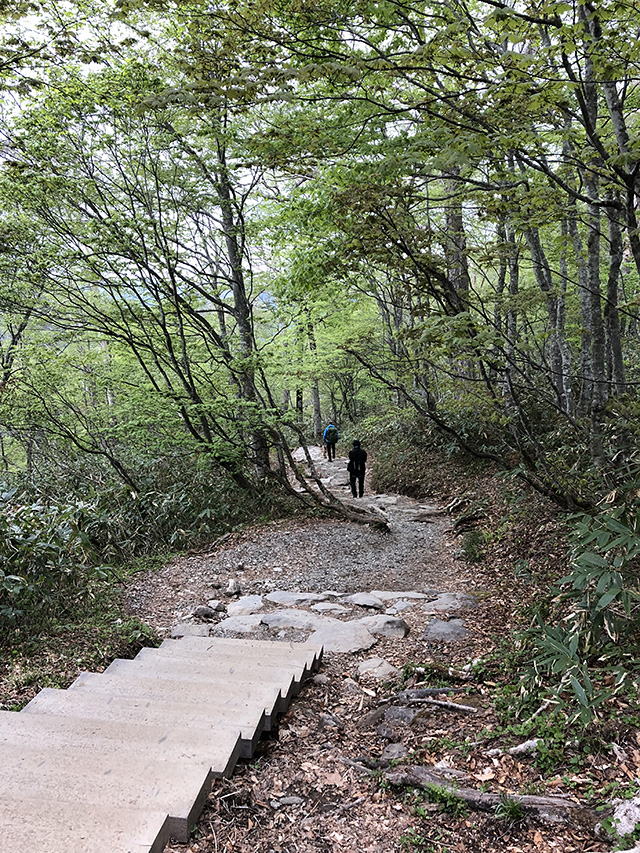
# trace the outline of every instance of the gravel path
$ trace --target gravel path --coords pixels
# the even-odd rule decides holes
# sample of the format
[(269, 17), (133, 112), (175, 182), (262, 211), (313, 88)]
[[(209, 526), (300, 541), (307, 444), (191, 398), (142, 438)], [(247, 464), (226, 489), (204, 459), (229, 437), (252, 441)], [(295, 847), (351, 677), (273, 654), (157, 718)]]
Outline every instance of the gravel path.
[[(461, 592), (474, 590), (475, 583), (469, 566), (453, 557), (458, 541), (452, 534), (450, 520), (440, 507), (420, 503), (403, 495), (367, 495), (356, 502), (361, 506), (374, 508), (388, 519), (390, 533), (386, 534), (357, 523), (330, 519), (283, 520), (251, 528), (231, 536), (208, 552), (174, 560), (160, 570), (141, 573), (132, 580), (128, 590), (130, 611), (165, 633), (176, 623), (189, 617), (197, 606), (222, 597), (230, 579), (236, 578), (243, 593), (265, 594), (277, 589), (315, 591), (332, 590), (349, 593), (375, 589)], [(349, 493), (345, 458), (329, 463), (322, 459), (319, 449), (313, 448), (316, 463), (326, 486), (346, 502), (354, 502)]]

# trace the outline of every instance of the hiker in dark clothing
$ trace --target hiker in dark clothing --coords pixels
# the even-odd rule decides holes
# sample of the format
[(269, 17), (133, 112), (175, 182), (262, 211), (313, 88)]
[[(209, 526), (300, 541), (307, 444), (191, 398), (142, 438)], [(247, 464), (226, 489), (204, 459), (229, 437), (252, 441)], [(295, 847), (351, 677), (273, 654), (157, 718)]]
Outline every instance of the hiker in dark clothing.
[(328, 462), (335, 458), (335, 446), (339, 436), (337, 428), (333, 423), (329, 423), (325, 429), (323, 435), (323, 439), (327, 448)]
[[(353, 440), (353, 449), (349, 451), (349, 461), (347, 466), (350, 476), (350, 484), (353, 497), (363, 498), (365, 472), (366, 468), (367, 452), (361, 449), (359, 440)], [(356, 489), (356, 483), (358, 488)]]

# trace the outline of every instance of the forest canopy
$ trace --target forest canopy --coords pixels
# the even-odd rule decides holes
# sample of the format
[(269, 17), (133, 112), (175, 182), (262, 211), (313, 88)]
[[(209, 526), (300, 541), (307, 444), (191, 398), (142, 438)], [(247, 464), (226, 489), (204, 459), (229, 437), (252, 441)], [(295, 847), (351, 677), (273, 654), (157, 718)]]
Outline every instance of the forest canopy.
[(96, 525), (93, 539), (118, 551), (124, 517), (135, 541), (180, 543), (214, 530), (222, 509), (274, 489), (290, 493), (291, 447), (318, 439), (325, 421), (335, 419), (346, 432), (416, 428), (446, 452), (462, 451), (493, 463), (569, 509), (589, 509), (637, 488), (640, 233), (638, 227), (640, 14), (631, 2), (482, 1), (444, 2), (191, 2), (80, 0), (63, 4), (25, 3), (3, 8), (0, 194), (0, 448), (7, 501), (82, 506), (86, 518), (119, 506), (122, 518)]

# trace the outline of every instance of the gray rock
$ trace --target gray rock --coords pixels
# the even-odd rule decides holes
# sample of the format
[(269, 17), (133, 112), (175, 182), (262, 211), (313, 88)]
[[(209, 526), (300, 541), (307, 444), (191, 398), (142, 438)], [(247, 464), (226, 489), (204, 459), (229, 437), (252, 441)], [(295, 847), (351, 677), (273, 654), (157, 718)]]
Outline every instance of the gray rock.
[(227, 606), (221, 600), (217, 599), (213, 599), (208, 602), (209, 607), (216, 612), (224, 612)]
[(291, 805), (300, 805), (305, 801), (301, 797), (295, 796), (285, 796), (280, 798), (280, 804), (284, 806)]
[(381, 763), (387, 764), (393, 761), (401, 761), (408, 755), (408, 749), (404, 744), (397, 742), (399, 743), (389, 743), (384, 749), (380, 757)]
[(312, 682), (317, 685), (325, 685), (329, 683), (329, 677), (323, 673), (319, 673), (312, 677)]
[(403, 599), (412, 599), (416, 600), (425, 599), (429, 596), (425, 593), (414, 591), (389, 591), (373, 590), (370, 594), (384, 601)]
[(636, 795), (633, 799), (628, 800), (614, 799), (611, 804), (614, 806), (614, 812), (611, 819), (613, 826), (620, 837), (634, 832), (636, 826), (640, 821), (640, 795)]
[(309, 608), (313, 611), (321, 613), (346, 613), (350, 612), (350, 608), (346, 608), (334, 602), (323, 601), (313, 605)]
[(361, 618), (357, 621), (368, 629), (372, 634), (377, 635), (394, 638), (404, 638), (409, 632), (409, 626), (405, 621), (396, 617), (387, 615), (375, 615)]
[(357, 621), (343, 622), (325, 617), (326, 624), (322, 625), (309, 637), (309, 642), (323, 646), (325, 652), (353, 652), (369, 648), (378, 641), (366, 627)]
[(212, 633), (217, 634), (222, 634), (226, 632), (243, 633), (249, 633), (258, 629), (261, 623), (261, 615), (245, 615), (243, 616), (236, 616), (227, 618), (220, 622), (211, 629)]
[(357, 593), (347, 596), (344, 600), (358, 606), (379, 610), (384, 610), (384, 605), (380, 598), (368, 593)]
[(342, 683), (342, 687), (344, 692), (353, 694), (362, 692), (360, 685), (356, 681), (351, 678), (345, 678)]
[(464, 620), (460, 619), (454, 619), (447, 622), (434, 618), (429, 622), (422, 635), (422, 639), (427, 640), (437, 640), (451, 642), (461, 639), (469, 634), (464, 625)]
[(338, 621), (320, 616), (306, 611), (290, 609), (286, 609), (262, 615), (262, 622), (271, 629), (290, 628), (296, 628), (309, 630), (313, 630), (319, 628), (329, 621), (332, 622)]
[(195, 608), (192, 614), (195, 618), (206, 620), (209, 620), (214, 618), (216, 614), (216, 611), (208, 605), (200, 605)]
[(394, 615), (402, 612), (408, 609), (412, 608), (416, 605), (415, 601), (402, 600), (397, 602), (391, 607), (387, 608), (386, 613), (390, 615)]
[(361, 662), (358, 667), (358, 671), (359, 675), (368, 675), (378, 679), (383, 680), (395, 677), (399, 674), (399, 670), (380, 657), (374, 657)]
[(409, 725), (411, 725), (413, 721), (419, 712), (417, 709), (406, 707), (393, 707), (393, 706), (386, 709), (384, 715), (385, 722), (392, 723), (399, 723)]
[(241, 591), (241, 587), (237, 579), (231, 577), (228, 582), (226, 590), (226, 594), (230, 596), (239, 595)]
[(198, 625), (190, 623), (181, 623), (173, 627), (171, 633), (171, 638), (189, 637), (187, 636), (205, 637), (209, 636), (210, 626), (206, 625)]
[(360, 719), (357, 724), (360, 729), (369, 729), (379, 724), (384, 717), (385, 713), (385, 708), (376, 708), (369, 712)]
[(229, 616), (235, 616), (250, 615), (262, 609), (263, 605), (263, 601), (261, 595), (248, 595), (242, 597), (235, 602), (228, 604), (227, 611)]
[(293, 592), (282, 590), (275, 590), (264, 597), (268, 600), (273, 603), (284, 605), (291, 605), (304, 604), (322, 601), (327, 598), (327, 594), (323, 593), (299, 592)]
[(423, 608), (425, 613), (431, 614), (454, 611), (467, 607), (474, 607), (477, 603), (475, 597), (462, 593), (441, 593), (433, 600), (424, 604)]

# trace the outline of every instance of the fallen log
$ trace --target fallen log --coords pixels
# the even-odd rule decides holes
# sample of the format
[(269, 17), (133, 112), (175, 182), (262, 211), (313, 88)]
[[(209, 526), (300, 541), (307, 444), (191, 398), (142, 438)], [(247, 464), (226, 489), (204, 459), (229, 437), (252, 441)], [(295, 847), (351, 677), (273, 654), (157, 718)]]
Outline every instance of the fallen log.
[[(505, 794), (478, 791), (474, 789), (460, 787), (423, 766), (411, 766), (385, 773), (384, 777), (391, 785), (407, 787), (436, 788), (453, 795), (466, 803), (471, 809), (494, 812), (497, 806), (504, 800)], [(571, 820), (577, 820), (594, 828), (597, 821), (595, 812), (565, 797), (508, 794), (508, 798), (520, 806), (524, 813), (532, 815), (541, 820), (552, 823), (565, 823)]]

